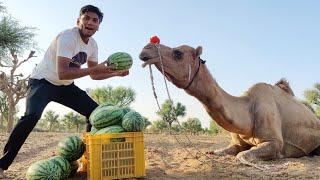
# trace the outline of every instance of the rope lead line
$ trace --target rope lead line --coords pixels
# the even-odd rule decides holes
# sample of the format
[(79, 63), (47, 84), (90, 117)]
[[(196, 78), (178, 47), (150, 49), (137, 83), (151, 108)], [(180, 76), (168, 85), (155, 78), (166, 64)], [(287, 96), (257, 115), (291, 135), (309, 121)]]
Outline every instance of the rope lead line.
[[(172, 104), (172, 106), (174, 105), (172, 100), (170, 94), (165, 76), (164, 68), (162, 58), (160, 51), (160, 45), (159, 47), (156, 43), (155, 46), (157, 49), (161, 65), (161, 69), (163, 76), (165, 84), (166, 90), (169, 100)], [(154, 80), (151, 64), (149, 64), (150, 77), (151, 81), (152, 88), (154, 97), (156, 101), (159, 111), (161, 111), (161, 109), (157, 96), (155, 89)], [(211, 162), (203, 161), (201, 160), (190, 152), (191, 151), (187, 149), (182, 146), (182, 144), (175, 134), (173, 134), (174, 138), (183, 149), (188, 152), (188, 154), (192, 156), (193, 158), (198, 160), (200, 162), (212, 166), (212, 164)], [(196, 150), (201, 155), (206, 157), (213, 161), (221, 163), (204, 153), (199, 150), (191, 141), (188, 136), (184, 134), (188, 141), (188, 146), (190, 146)], [(181, 125), (177, 118), (176, 111), (175, 113), (173, 106), (171, 109), (173, 116), (174, 114), (173, 120), (177, 122), (179, 127), (182, 129), (184, 129)]]

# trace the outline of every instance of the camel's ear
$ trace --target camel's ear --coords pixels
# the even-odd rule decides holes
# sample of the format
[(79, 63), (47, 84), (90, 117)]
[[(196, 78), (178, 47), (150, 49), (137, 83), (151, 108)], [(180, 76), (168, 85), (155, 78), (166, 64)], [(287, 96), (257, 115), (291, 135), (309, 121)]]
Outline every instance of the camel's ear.
[(196, 49), (196, 58), (200, 57), (200, 56), (202, 53), (202, 47), (200, 46), (199, 45)]

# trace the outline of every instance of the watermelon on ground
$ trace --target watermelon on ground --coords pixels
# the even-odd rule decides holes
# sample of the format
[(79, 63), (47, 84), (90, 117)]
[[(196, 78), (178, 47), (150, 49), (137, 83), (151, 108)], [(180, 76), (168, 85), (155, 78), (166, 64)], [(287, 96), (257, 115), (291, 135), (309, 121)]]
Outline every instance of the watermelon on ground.
[(69, 177), (74, 177), (76, 174), (79, 167), (79, 165), (78, 161), (73, 161), (70, 163), (71, 169), (69, 175)]
[(70, 162), (74, 161), (80, 158), (83, 154), (85, 150), (85, 145), (81, 139), (77, 136), (70, 136), (65, 138), (58, 143), (58, 155), (59, 155), (66, 159)]
[(31, 165), (28, 169), (26, 173), (26, 179), (29, 180), (57, 180), (61, 179), (62, 172), (58, 165), (53, 162), (54, 161), (46, 160), (41, 160), (43, 161), (39, 161)]
[(68, 177), (70, 173), (71, 169), (70, 164), (67, 159), (66, 159), (61, 156), (55, 156), (49, 159), (49, 160), (56, 164), (61, 170), (62, 173), (60, 179), (62, 180), (66, 180)]

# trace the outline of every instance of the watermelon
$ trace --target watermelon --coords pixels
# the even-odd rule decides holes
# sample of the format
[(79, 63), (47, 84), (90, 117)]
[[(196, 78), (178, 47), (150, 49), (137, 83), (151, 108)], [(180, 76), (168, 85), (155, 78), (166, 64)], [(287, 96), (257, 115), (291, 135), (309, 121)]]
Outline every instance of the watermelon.
[(90, 134), (93, 135), (99, 130), (97, 129), (96, 129), (93, 125), (91, 128)]
[[(101, 129), (97, 132), (96, 131), (95, 135), (102, 134), (115, 133), (119, 133), (124, 132), (124, 130), (121, 126), (117, 125), (112, 125), (114, 126), (111, 126)], [(110, 142), (124, 142), (125, 140), (125, 138), (112, 138), (111, 137)]]
[(55, 156), (49, 159), (49, 160), (56, 164), (61, 170), (62, 173), (60, 179), (66, 180), (67, 179), (69, 175), (71, 170), (70, 163), (66, 159), (61, 156)]
[(132, 110), (131, 111), (125, 114), (122, 120), (122, 126), (125, 130), (129, 132), (133, 132), (142, 131), (144, 127), (145, 122), (144, 118), (137, 112)]
[(97, 129), (101, 129), (105, 127), (121, 123), (121, 122), (123, 115), (123, 110), (120, 108), (116, 106), (101, 106), (103, 107), (99, 107), (96, 109), (94, 111), (90, 116), (89, 119), (92, 125)]
[(124, 52), (116, 52), (108, 57), (107, 62), (108, 66), (112, 66), (117, 70), (123, 70), (130, 69), (130, 68), (132, 65), (132, 58), (128, 53)]
[(69, 175), (69, 177), (74, 177), (76, 174), (79, 167), (79, 165), (78, 161), (72, 161), (70, 164), (70, 168), (71, 166), (70, 170), (71, 168)]
[(110, 106), (115, 106), (112, 104), (107, 102), (105, 103), (104, 103), (100, 105), (96, 108), (95, 107), (94, 111), (91, 112), (91, 114), (96, 113), (98, 110), (99, 112), (99, 109), (103, 108), (101, 107)]
[(101, 129), (94, 134), (96, 135), (100, 134), (113, 133), (119, 133), (124, 132), (124, 130), (121, 126), (117, 125), (113, 125), (111, 126), (106, 127), (102, 129)]
[(63, 139), (63, 140), (58, 143), (58, 155), (59, 155), (66, 159), (70, 162), (74, 161), (80, 158), (83, 154), (85, 150), (85, 145), (81, 139), (77, 136), (70, 136)]
[(123, 113), (124, 115), (130, 111), (131, 111), (131, 108), (127, 107), (122, 107)]
[(31, 165), (28, 169), (26, 173), (26, 179), (29, 180), (57, 180), (61, 179), (62, 172), (58, 165), (53, 162), (54, 161), (46, 160), (41, 160), (43, 161), (39, 161)]

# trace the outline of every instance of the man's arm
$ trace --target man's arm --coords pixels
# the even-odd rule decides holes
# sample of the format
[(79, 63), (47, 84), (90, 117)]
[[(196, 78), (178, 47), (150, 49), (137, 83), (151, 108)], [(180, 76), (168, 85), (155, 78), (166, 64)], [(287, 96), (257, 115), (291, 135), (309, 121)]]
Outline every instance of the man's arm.
[(85, 68), (69, 67), (69, 65), (71, 61), (71, 59), (64, 57), (58, 56), (57, 58), (58, 64), (57, 66), (58, 76), (60, 80), (65, 80), (76, 79), (84, 76), (89, 75), (89, 68)]
[(59, 79), (64, 80), (76, 79), (79, 78), (89, 75), (91, 76), (91, 73), (94, 72), (94, 74), (109, 74), (114, 72), (110, 67), (106, 67), (104, 63), (99, 64), (95, 63), (90, 65), (90, 67), (88, 63), (88, 68), (73, 67), (69, 67), (69, 65), (72, 60), (68, 58), (59, 56), (57, 57), (58, 63), (58, 73)]
[(91, 61), (87, 61), (88, 68), (93, 69), (90, 72), (90, 77), (95, 80), (101, 80), (116, 76), (125, 76), (129, 74), (129, 72), (128, 70), (120, 71), (114, 71), (110, 70), (104, 71), (104, 70), (99, 68), (95, 69), (93, 68), (100, 66), (102, 64), (103, 64), (104, 67), (106, 62), (104, 62), (100, 64), (96, 63), (98, 62)]

